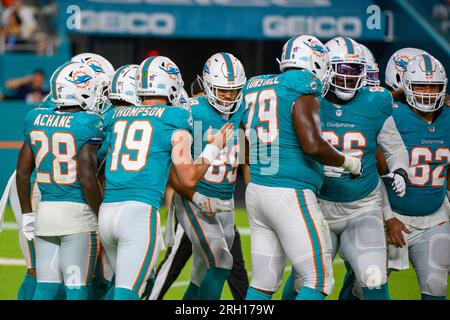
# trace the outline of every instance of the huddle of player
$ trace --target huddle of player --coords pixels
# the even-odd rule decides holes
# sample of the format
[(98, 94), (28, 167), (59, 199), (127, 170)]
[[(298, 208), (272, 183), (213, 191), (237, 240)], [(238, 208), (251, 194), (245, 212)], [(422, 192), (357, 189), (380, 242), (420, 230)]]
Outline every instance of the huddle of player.
[[(322, 300), (334, 290), (332, 261), (338, 252), (345, 262), (348, 272), (340, 295), (342, 299), (390, 299), (387, 285), (388, 271), (406, 269), (410, 260), (417, 273), (423, 299), (445, 299), (450, 258), (450, 205), (447, 199), (448, 169), (450, 162), (450, 109), (445, 104), (447, 78), (442, 64), (426, 52), (409, 48), (398, 50), (391, 58), (386, 69), (386, 83), (393, 89), (392, 93), (379, 86), (378, 68), (370, 51), (350, 38), (338, 37), (323, 44), (314, 36), (297, 36), (284, 45), (280, 63), (281, 74), (257, 76), (247, 80), (241, 62), (230, 53), (218, 53), (207, 59), (200, 78), (204, 96), (187, 98), (179, 68), (166, 56), (149, 57), (139, 65), (125, 65), (115, 71), (107, 60), (95, 54), (79, 54), (55, 71), (50, 80), (51, 94), (41, 105), (25, 116), (25, 141), (7, 191), (21, 231), (19, 235), (28, 270), (19, 292), (19, 299), (139, 299), (152, 288), (152, 274), (161, 250), (172, 243), (174, 218), (179, 222), (193, 245), (192, 277), (183, 299), (219, 299), (234, 261), (230, 251), (234, 236), (234, 195), (238, 166), (242, 166), (247, 185), (246, 200), (251, 236), (252, 280), (246, 298), (250, 300), (268, 300), (280, 288), (287, 260), (292, 263), (292, 272), (283, 289), (283, 299)], [(167, 184), (175, 190), (166, 226), (166, 237), (163, 242), (159, 213)]]

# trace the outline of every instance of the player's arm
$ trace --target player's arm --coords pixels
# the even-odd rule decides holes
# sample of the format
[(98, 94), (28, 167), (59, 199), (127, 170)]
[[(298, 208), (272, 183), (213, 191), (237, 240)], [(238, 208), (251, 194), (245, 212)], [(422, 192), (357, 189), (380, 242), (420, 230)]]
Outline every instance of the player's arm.
[[(239, 155), (239, 163), (241, 163), (241, 167), (244, 179), (246, 185), (248, 185), (250, 181), (250, 176), (249, 155), (249, 142), (246, 136), (245, 135), (245, 128), (242, 122), (240, 123), (239, 138), (239, 150), (244, 150), (244, 153), (240, 152)], [(241, 158), (244, 157), (244, 159)]]
[(406, 190), (406, 183), (409, 167), (409, 157), (407, 149), (399, 132), (392, 116), (389, 116), (386, 120), (377, 137), (377, 141), (383, 153), (389, 173), (382, 176), (383, 179), (387, 179), (391, 184), (398, 197), (404, 197)]
[(29, 143), (25, 141), (22, 146), (19, 155), (16, 172), (16, 184), (18, 192), (18, 195), (22, 213), (22, 231), (24, 235), (30, 242), (34, 237), (34, 228), (35, 214), (32, 210), (30, 183), (30, 177), (35, 167), (35, 160), (33, 152)]
[(35, 167), (35, 160), (33, 152), (30, 145), (26, 142), (24, 142), (20, 151), (17, 164), (16, 177), (16, 182), (20, 204), (22, 213), (28, 213), (32, 212), (30, 182), (30, 177)]
[(234, 135), (233, 126), (231, 123), (226, 123), (215, 135), (207, 134), (207, 145), (196, 161), (194, 162), (191, 155), (192, 135), (186, 130), (177, 130), (173, 135), (171, 140), (172, 144), (172, 159), (173, 167), (180, 183), (185, 187), (190, 188), (194, 188), (197, 183), (201, 180), (212, 162), (219, 154), (226, 144), (226, 141)]
[(184, 198), (190, 201), (192, 201), (192, 199), (196, 191), (193, 187), (187, 187), (183, 186), (179, 180), (175, 171), (174, 167), (172, 166), (170, 170), (168, 183), (176, 192)]
[(102, 201), (102, 194), (100, 184), (97, 175), (97, 157), (98, 145), (86, 143), (82, 148), (78, 156), (78, 174), (82, 188), (84, 196), (89, 207), (93, 210), (95, 214), (98, 214), (100, 205)]
[(450, 200), (450, 170), (447, 170), (447, 195), (449, 202)]
[(292, 118), (297, 136), (304, 152), (319, 162), (325, 165), (337, 167), (341, 167), (356, 175), (360, 175), (361, 165), (360, 160), (355, 157), (346, 155), (340, 152), (328, 143), (322, 136), (320, 117), (320, 104), (317, 98), (311, 95), (304, 95), (297, 98), (292, 109)]

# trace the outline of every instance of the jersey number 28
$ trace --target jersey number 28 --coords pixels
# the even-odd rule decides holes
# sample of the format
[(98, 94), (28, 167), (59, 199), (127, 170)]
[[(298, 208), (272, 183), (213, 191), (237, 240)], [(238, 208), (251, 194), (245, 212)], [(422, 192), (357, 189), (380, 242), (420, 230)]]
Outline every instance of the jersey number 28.
[[(75, 140), (72, 134), (65, 132), (56, 132), (49, 138), (45, 132), (40, 130), (35, 130), (30, 132), (29, 137), (32, 146), (40, 145), (35, 156), (36, 170), (37, 175), (36, 182), (43, 184), (51, 184), (50, 172), (41, 172), (40, 169), (42, 162), (48, 155), (51, 150), (52, 155), (52, 176), (54, 183), (62, 185), (67, 185), (75, 183), (77, 179), (77, 163), (74, 158), (76, 155), (76, 147)], [(63, 170), (63, 165), (65, 165), (65, 170)]]

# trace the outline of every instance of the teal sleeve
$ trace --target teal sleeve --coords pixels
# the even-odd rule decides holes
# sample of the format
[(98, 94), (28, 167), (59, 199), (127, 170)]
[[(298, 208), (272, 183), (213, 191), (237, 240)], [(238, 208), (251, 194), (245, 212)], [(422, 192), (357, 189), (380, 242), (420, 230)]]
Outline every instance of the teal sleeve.
[(79, 119), (77, 124), (79, 129), (79, 135), (80, 139), (83, 143), (98, 145), (102, 144), (104, 137), (103, 125), (103, 121), (98, 115), (92, 114), (86, 114), (86, 117)]
[(381, 114), (387, 118), (392, 115), (393, 111), (393, 99), (391, 93), (387, 89), (380, 87), (365, 87), (364, 90), (366, 90), (370, 93), (368, 101), (371, 105), (376, 106), (378, 110)]
[(322, 84), (320, 80), (314, 74), (307, 70), (290, 70), (284, 75), (283, 80), (283, 84), (285, 88), (289, 91), (298, 95), (309, 95), (320, 96), (322, 93)]
[(180, 107), (174, 107), (168, 110), (170, 110), (169, 117), (171, 118), (169, 119), (171, 126), (173, 126), (175, 130), (176, 129), (181, 129), (186, 130), (192, 133), (193, 129), (193, 122), (192, 115), (189, 109)]

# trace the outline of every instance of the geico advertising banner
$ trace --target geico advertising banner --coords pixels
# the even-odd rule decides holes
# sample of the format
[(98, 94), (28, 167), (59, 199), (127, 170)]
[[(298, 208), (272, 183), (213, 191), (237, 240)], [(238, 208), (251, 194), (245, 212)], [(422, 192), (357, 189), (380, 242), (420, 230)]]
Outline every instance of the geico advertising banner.
[[(328, 0), (315, 0), (311, 1), (297, 0), (241, 0), (246, 6), (238, 6), (236, 0), (221, 0), (211, 4), (212, 0), (176, 0), (120, 1), (86, 0), (84, 1), (61, 1), (59, 6), (61, 21), (69, 33), (133, 36), (150, 36), (196, 38), (279, 39), (301, 34), (310, 34), (325, 39), (341, 35), (345, 35), (361, 40), (384, 40), (386, 33), (386, 15), (375, 6), (362, 6), (346, 8)], [(300, 6), (300, 1), (305, 6)]]

